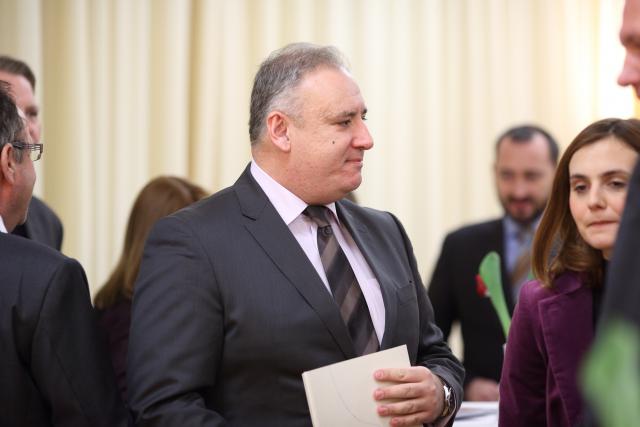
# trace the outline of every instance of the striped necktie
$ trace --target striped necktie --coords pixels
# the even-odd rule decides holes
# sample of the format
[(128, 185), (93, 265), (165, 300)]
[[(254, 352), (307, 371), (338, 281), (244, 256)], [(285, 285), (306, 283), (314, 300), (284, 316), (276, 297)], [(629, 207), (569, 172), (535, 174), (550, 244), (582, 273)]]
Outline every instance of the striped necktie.
[(515, 302), (517, 302), (520, 290), (522, 286), (529, 278), (531, 270), (531, 242), (534, 231), (532, 227), (524, 227), (519, 229), (516, 236), (520, 249), (519, 254), (510, 273), (510, 279), (512, 287), (512, 294)]
[(358, 355), (368, 354), (377, 351), (379, 347), (378, 339), (372, 322), (366, 301), (353, 271), (333, 232), (329, 219), (332, 212), (324, 206), (308, 206), (303, 212), (318, 225), (317, 238), (317, 243), (322, 264), (334, 299), (340, 310), (341, 315), (348, 329), (354, 345), (355, 350)]

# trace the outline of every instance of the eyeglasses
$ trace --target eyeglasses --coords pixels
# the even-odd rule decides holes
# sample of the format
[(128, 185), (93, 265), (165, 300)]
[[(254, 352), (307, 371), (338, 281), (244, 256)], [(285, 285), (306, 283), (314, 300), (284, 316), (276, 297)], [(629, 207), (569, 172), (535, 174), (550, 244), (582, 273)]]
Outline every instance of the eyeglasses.
[(36, 161), (40, 159), (43, 151), (43, 144), (30, 144), (19, 141), (16, 141), (11, 144), (14, 148), (22, 150), (27, 150), (29, 154), (28, 154), (32, 161)]

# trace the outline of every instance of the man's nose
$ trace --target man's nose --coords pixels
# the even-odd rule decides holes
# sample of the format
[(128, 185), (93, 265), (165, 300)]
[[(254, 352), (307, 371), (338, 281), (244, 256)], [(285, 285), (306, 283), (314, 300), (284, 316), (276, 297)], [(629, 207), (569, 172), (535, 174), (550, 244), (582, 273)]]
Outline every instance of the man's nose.
[(355, 147), (367, 150), (371, 149), (374, 145), (372, 137), (365, 122), (361, 120), (354, 142)]
[(640, 83), (640, 60), (636, 60), (631, 54), (627, 54), (625, 58), (624, 64), (622, 69), (618, 77), (617, 82), (620, 86), (635, 85)]
[(34, 120), (29, 120), (28, 123), (28, 128), (29, 134), (31, 138), (34, 143), (38, 143), (38, 123)]
[(529, 187), (525, 181), (521, 179), (517, 179), (515, 183), (514, 182), (513, 190), (512, 192), (514, 197), (520, 199), (527, 197), (529, 192)]

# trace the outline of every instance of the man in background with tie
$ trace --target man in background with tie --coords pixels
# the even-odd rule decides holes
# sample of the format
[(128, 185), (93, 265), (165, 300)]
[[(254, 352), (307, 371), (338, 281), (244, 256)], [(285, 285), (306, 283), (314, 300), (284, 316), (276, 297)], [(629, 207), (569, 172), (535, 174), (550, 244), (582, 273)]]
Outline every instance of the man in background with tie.
[(519, 289), (530, 273), (530, 248), (534, 232), (548, 198), (558, 155), (558, 145), (548, 132), (537, 126), (525, 125), (508, 129), (497, 139), (494, 170), (497, 193), (504, 210), (504, 217), (489, 221), (466, 226), (447, 235), (429, 286), (429, 297), (435, 309), (436, 323), (448, 338), (453, 322), (460, 321), (464, 348), (463, 362), (466, 369), (464, 400), (498, 400), (498, 383), (502, 367), (503, 355), (504, 333), (489, 298), (478, 295), (476, 278), (481, 261), (488, 252), (495, 251), (500, 255), (502, 262), (502, 282), (509, 311), (513, 311)]
[(392, 425), (449, 424), (461, 398), (463, 369), (450, 351), (433, 321), (433, 311), (420, 278), (410, 242), (398, 220), (389, 213), (362, 208), (342, 198), (360, 185), (364, 152), (374, 145), (365, 123), (367, 109), (359, 89), (337, 49), (306, 44), (293, 44), (273, 53), (259, 68), (252, 89), (249, 130), (253, 160), (234, 185), (159, 222), (150, 234), (135, 289), (128, 364), (131, 405), (138, 426), (311, 426), (301, 374), (305, 371), (406, 343), (413, 368), (379, 370), (374, 378), (390, 382), (373, 393), (375, 399), (398, 399), (397, 403), (379, 404), (378, 413), (392, 418)]
[[(0, 80), (8, 83), (15, 98), (17, 106), (23, 111), (26, 117), (29, 134), (34, 143), (41, 143), (41, 124), (39, 107), (35, 98), (35, 90), (36, 82), (34, 73), (26, 63), (17, 59), (3, 55), (0, 58)], [(22, 236), (49, 246), (57, 250), (61, 249), (63, 237), (63, 227), (61, 221), (51, 208), (38, 198), (33, 196), (30, 203), (27, 219), (24, 223), (17, 226), (11, 233)]]

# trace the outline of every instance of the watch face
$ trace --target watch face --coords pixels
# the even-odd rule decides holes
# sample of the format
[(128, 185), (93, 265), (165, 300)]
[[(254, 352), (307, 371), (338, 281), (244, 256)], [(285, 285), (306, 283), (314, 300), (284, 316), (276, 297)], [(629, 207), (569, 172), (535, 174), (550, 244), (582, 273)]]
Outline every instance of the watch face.
[(443, 384), (444, 396), (444, 404), (443, 413), (441, 414), (441, 418), (448, 415), (452, 412), (453, 408), (453, 396), (451, 388), (446, 384)]

